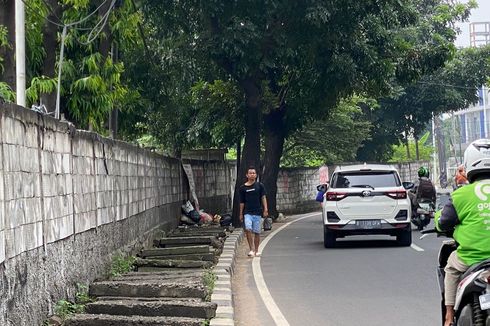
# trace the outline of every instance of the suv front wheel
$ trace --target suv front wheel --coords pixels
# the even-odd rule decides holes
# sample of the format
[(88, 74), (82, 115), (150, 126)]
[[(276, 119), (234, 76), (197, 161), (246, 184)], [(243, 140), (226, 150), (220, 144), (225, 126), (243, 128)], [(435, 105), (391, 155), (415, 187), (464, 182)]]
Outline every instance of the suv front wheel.
[(327, 248), (331, 248), (335, 247), (336, 239), (336, 235), (334, 231), (329, 229), (325, 226), (324, 227), (324, 247)]

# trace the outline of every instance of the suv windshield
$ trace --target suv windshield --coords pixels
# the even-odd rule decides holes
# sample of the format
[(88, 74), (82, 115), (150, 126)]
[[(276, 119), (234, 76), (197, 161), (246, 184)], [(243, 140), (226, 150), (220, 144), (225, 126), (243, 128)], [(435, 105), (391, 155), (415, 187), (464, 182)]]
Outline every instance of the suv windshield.
[(355, 172), (337, 173), (333, 181), (333, 188), (355, 188), (357, 187), (362, 188), (392, 187), (397, 187), (401, 185), (400, 181), (395, 172), (391, 171), (387, 171), (385, 172), (361, 172), (363, 173)]

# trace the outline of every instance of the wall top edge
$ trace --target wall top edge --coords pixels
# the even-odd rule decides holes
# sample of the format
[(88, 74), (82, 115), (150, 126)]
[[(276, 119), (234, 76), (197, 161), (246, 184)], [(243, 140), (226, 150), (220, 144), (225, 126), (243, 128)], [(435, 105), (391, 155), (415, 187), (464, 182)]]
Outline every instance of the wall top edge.
[(91, 140), (99, 142), (109, 146), (125, 149), (147, 155), (151, 157), (177, 163), (180, 159), (156, 153), (134, 144), (120, 140), (116, 140), (105, 137), (95, 132), (78, 129), (71, 123), (67, 121), (60, 121), (51, 116), (42, 114), (15, 104), (7, 103), (0, 103), (0, 118), (11, 118), (21, 121), (26, 124), (33, 124), (49, 130), (55, 131), (68, 134), (75, 138), (79, 138), (87, 140)]

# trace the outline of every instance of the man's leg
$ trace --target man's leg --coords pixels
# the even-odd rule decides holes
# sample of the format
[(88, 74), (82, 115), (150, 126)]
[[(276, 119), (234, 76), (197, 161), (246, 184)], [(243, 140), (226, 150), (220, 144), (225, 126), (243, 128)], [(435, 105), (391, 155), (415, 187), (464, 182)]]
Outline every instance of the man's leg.
[(449, 257), (447, 264), (444, 270), (445, 272), (445, 277), (444, 282), (445, 292), (444, 296), (446, 308), (446, 313), (444, 326), (449, 326), (453, 324), (454, 318), (454, 307), (456, 295), (457, 287), (460, 277), (469, 267), (462, 262), (458, 257), (456, 251), (453, 251)]
[[(253, 256), (254, 248), (254, 242), (252, 234), (252, 229), (253, 225), (252, 220), (252, 216), (248, 214), (245, 214), (244, 217), (245, 232), (249, 246), (250, 251), (250, 253), (251, 251)], [(251, 255), (249, 252), (249, 256)]]
[(260, 233), (254, 233), (254, 241), (255, 249), (255, 253), (258, 253), (260, 242)]
[(255, 215), (251, 218), (253, 219), (252, 231), (254, 235), (254, 246), (255, 256), (260, 256), (259, 249), (260, 242), (261, 222), (261, 216), (259, 215)]

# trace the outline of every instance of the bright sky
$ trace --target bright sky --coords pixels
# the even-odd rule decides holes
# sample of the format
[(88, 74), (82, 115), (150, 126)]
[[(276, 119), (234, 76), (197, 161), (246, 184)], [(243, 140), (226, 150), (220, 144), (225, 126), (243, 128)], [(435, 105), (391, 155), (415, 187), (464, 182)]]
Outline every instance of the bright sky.
[[(490, 0), (477, 0), (478, 8), (472, 10), (471, 15), (468, 22), (464, 23), (460, 23), (456, 25), (462, 30), (455, 42), (456, 46), (461, 47), (466, 47), (470, 46), (469, 25), (470, 22), (490, 22)], [(466, 2), (465, 0), (461, 2)]]

